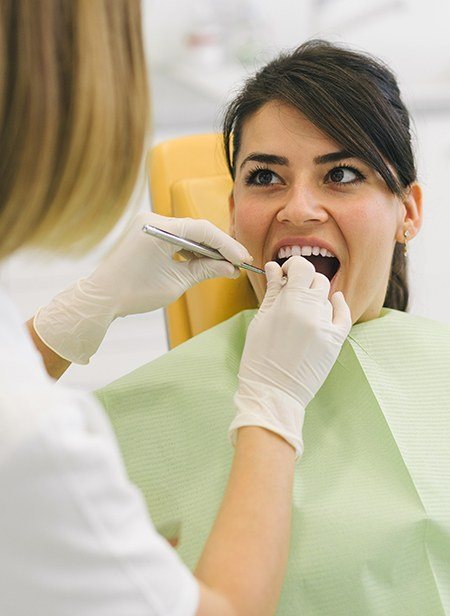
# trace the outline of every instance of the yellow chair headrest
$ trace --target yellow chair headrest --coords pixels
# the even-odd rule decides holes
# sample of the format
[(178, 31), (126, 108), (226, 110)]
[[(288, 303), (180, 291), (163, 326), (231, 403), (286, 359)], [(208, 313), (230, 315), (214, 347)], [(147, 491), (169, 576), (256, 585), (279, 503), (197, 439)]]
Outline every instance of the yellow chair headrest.
[[(217, 135), (199, 135), (185, 137), (160, 144), (151, 151), (149, 158), (149, 176), (153, 211), (168, 216), (200, 218), (209, 220), (224, 231), (229, 232), (229, 217), (228, 202), (233, 183), (228, 174), (221, 148), (221, 137)], [(237, 280), (221, 279), (208, 280), (190, 289), (166, 310), (166, 320), (171, 348), (193, 336), (225, 320), (243, 309), (257, 307), (256, 297), (244, 271)]]

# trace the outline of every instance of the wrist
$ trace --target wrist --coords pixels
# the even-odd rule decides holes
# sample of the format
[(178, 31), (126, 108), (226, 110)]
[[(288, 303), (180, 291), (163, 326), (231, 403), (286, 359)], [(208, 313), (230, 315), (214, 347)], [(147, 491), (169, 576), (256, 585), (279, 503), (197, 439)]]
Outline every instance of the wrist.
[(88, 279), (80, 279), (77, 283), (61, 292), (46, 306), (39, 309), (34, 319), (33, 326), (40, 339), (53, 351), (63, 358), (73, 363), (87, 364), (90, 358), (97, 350), (105, 335), (108, 328), (115, 317), (115, 312), (109, 298), (98, 293), (95, 285)]
[(303, 454), (303, 446), (302, 431), (305, 413), (305, 409), (300, 402), (285, 392), (269, 385), (251, 384), (240, 379), (240, 385), (234, 399), (237, 410), (236, 415), (229, 428), (229, 437), (233, 445), (235, 445), (237, 436), (237, 430), (245, 426), (256, 426), (275, 433), (288, 442), (295, 450), (297, 458)]
[(275, 456), (282, 457), (287, 460), (291, 459), (296, 460), (296, 449), (285, 439), (277, 433), (262, 427), (261, 426), (244, 426), (236, 430), (236, 449), (252, 447), (252, 456), (261, 455), (265, 460), (269, 454), (272, 460)]

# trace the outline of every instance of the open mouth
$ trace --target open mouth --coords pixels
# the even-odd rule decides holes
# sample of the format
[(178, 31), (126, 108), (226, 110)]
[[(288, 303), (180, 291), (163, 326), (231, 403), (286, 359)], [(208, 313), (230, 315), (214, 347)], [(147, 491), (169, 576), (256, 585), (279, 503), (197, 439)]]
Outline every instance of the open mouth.
[(340, 268), (340, 262), (338, 258), (327, 250), (316, 247), (305, 247), (301, 248), (297, 246), (291, 247), (284, 247), (280, 249), (274, 259), (280, 266), (292, 256), (296, 255), (300, 255), (312, 263), (316, 271), (326, 276), (331, 283)]

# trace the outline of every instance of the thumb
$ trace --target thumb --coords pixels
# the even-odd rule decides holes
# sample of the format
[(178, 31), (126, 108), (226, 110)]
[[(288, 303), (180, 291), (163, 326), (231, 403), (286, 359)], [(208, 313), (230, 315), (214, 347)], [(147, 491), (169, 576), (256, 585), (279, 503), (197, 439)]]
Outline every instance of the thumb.
[(275, 262), (271, 261), (265, 265), (265, 269), (267, 280), (267, 287), (265, 296), (260, 307), (260, 312), (264, 312), (270, 308), (278, 296), (280, 291), (284, 285), (283, 274), (281, 267)]
[(345, 300), (344, 296), (342, 292), (335, 292), (330, 299), (331, 303), (333, 307), (333, 324), (339, 328), (346, 336), (349, 332), (351, 328), (352, 324), (352, 319), (350, 310)]

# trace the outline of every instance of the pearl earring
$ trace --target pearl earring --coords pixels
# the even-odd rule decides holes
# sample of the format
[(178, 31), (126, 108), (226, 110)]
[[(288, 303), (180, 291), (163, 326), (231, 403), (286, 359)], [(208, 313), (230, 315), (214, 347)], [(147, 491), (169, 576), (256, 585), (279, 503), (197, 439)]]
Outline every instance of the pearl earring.
[(410, 234), (410, 232), (409, 230), (405, 230), (403, 234), (404, 240), (405, 238), (404, 244), (403, 253), (405, 257), (406, 257), (408, 253), (408, 249), (407, 244), (408, 238)]

